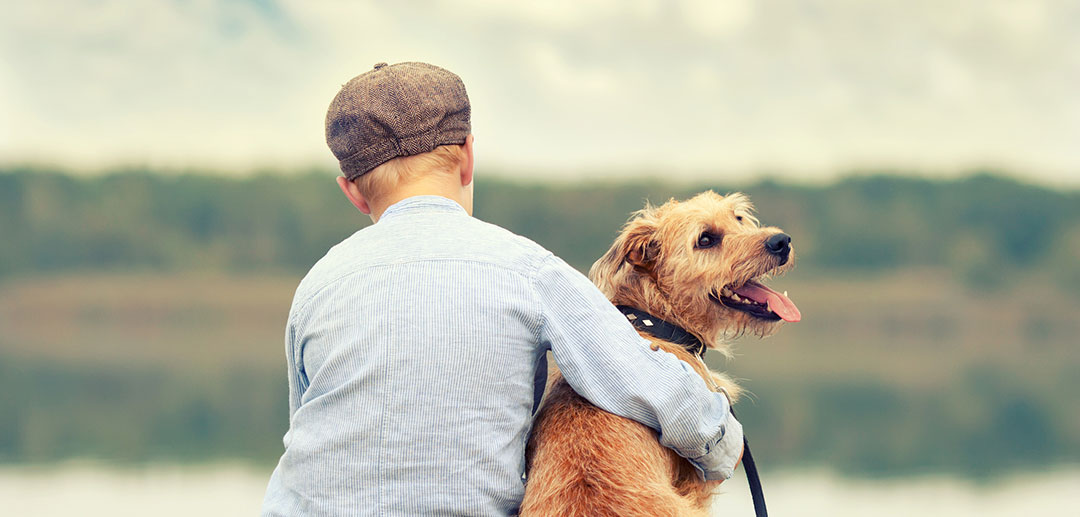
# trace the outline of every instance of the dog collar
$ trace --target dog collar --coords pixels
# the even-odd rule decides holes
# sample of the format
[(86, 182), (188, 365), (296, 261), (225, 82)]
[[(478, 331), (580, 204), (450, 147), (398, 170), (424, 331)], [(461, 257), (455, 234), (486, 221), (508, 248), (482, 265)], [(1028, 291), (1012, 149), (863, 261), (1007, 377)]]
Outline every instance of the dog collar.
[(627, 305), (615, 305), (635, 328), (662, 340), (683, 346), (686, 350), (699, 357), (704, 357), (706, 346), (695, 336), (681, 327), (656, 317), (648, 313)]

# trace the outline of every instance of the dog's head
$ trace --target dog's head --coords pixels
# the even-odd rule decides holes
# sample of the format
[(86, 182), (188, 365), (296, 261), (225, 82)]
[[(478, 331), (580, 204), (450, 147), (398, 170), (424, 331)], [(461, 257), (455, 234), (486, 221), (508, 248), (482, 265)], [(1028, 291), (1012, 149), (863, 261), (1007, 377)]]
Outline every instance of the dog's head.
[(724, 196), (708, 191), (682, 202), (672, 200), (658, 207), (648, 206), (633, 215), (607, 253), (592, 266), (589, 277), (614, 303), (630, 305), (682, 326), (716, 349), (722, 340), (748, 332), (762, 336), (773, 334), (783, 321), (797, 322), (801, 317), (797, 308), (788, 297), (761, 284), (762, 277), (781, 273), (791, 268), (795, 257), (790, 244), (791, 238), (775, 227), (760, 227), (748, 198), (738, 192)]

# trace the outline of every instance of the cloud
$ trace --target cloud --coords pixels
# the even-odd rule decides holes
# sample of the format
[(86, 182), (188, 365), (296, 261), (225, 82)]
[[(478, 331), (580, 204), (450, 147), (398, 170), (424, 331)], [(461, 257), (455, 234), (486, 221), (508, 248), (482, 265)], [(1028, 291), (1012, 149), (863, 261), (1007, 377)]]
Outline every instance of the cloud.
[(530, 49), (523, 53), (541, 81), (560, 95), (582, 95), (595, 96), (615, 93), (615, 89), (617, 85), (615, 77), (607, 69), (578, 67), (569, 63), (564, 55), (555, 47), (547, 44), (536, 42)]
[(705, 0), (684, 0), (678, 3), (686, 25), (695, 30), (707, 36), (721, 36), (730, 34), (747, 26), (754, 15), (756, 4), (751, 0), (727, 0), (723, 1)]
[(172, 165), (211, 165), (239, 169), (266, 165), (333, 164), (321, 135), (326, 106), (342, 83), (380, 61), (425, 60), (444, 66), (464, 77), (472, 99), (481, 165), (516, 175), (547, 168), (567, 177), (654, 167), (669, 175), (748, 174), (767, 167), (816, 178), (856, 165), (956, 169), (991, 163), (1033, 171), (1049, 181), (1080, 183), (1080, 156), (1073, 150), (1080, 137), (1080, 52), (1080, 33), (1069, 23), (1080, 15), (1080, 4), (1059, 1), (961, 0), (956, 2), (758, 1), (567, 0), (518, 3), (483, 0), (408, 2), (209, 0), (147, 2), (60, 0), (12, 3), (0, 23), (0, 162), (41, 160), (83, 167), (135, 162)]
[(5, 32), (4, 57), (14, 71), (8, 79), (26, 118), (16, 123), (41, 130), (17, 132), (11, 147), (21, 146), (41, 158), (80, 163), (123, 161), (248, 161), (272, 146), (262, 140), (268, 126), (281, 120), (280, 113), (290, 107), (289, 89), (301, 80), (289, 71), (289, 64), (303, 64), (302, 49), (253, 3), (215, 2), (133, 3), (120, 1), (72, 2), (63, 9), (46, 9), (41, 2), (22, 10)]

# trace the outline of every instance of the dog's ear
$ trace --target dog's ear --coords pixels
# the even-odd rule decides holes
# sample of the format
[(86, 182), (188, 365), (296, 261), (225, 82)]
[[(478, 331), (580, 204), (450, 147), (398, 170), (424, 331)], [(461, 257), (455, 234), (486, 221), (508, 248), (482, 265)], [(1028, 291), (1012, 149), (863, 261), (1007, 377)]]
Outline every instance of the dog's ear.
[(636, 269), (651, 271), (660, 248), (655, 239), (656, 226), (654, 220), (648, 216), (648, 207), (627, 223), (609, 250), (591, 266), (589, 276), (598, 286), (602, 286), (613, 279), (616, 273), (621, 269), (624, 264), (628, 264)]
[(649, 221), (642, 219), (637, 219), (630, 222), (620, 239), (621, 243), (617, 241), (615, 245), (621, 244), (621, 255), (620, 259), (637, 268), (651, 271), (659, 251), (659, 246), (655, 238), (656, 227)]

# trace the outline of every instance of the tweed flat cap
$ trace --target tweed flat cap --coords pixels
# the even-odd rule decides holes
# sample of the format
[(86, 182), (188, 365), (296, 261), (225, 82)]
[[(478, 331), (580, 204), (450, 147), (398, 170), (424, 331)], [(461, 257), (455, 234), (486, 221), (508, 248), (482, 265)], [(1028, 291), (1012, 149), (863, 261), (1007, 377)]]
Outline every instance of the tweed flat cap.
[(420, 62), (407, 62), (391, 65), (379, 63), (371, 70), (352, 79), (344, 85), (330, 105), (326, 117), (326, 139), (346, 178), (351, 181), (390, 159), (427, 152), (441, 145), (463, 144), (471, 131), (469, 100), (463, 83), (458, 76), (440, 67)]

